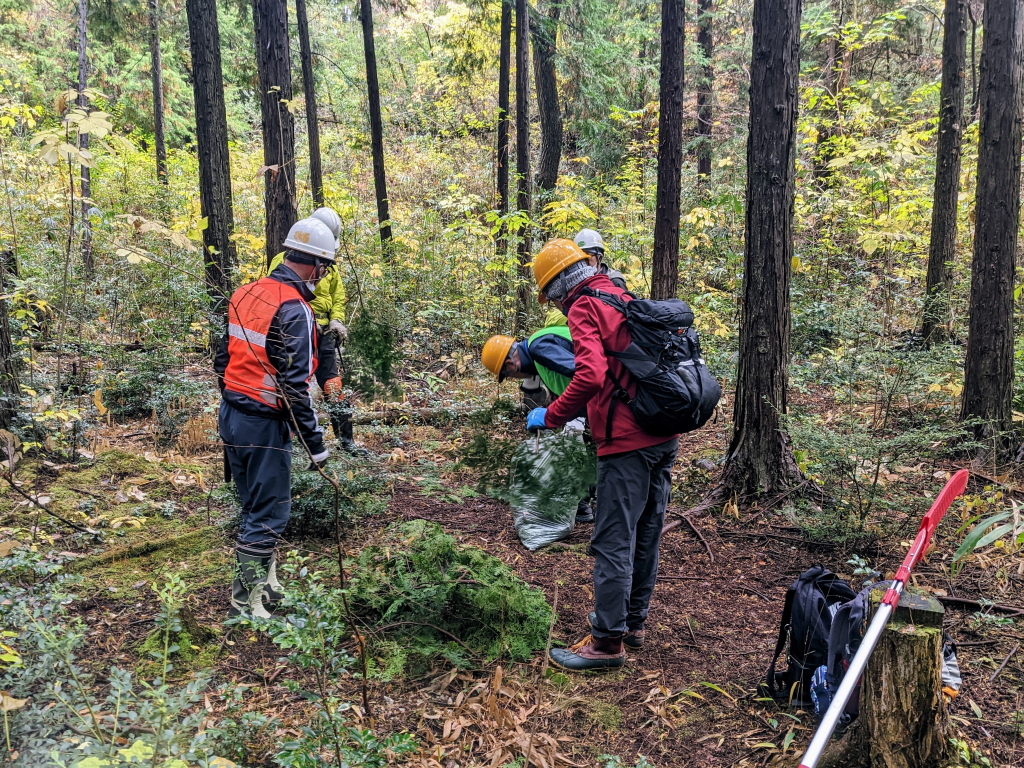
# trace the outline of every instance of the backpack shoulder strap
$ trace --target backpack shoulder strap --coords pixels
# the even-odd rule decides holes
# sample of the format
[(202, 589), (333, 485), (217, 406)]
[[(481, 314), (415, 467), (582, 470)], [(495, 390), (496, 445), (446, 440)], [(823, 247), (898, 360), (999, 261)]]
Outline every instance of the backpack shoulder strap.
[(776, 668), (777, 662), (786, 644), (789, 633), (792, 616), (792, 611), (796, 590), (792, 587), (787, 590), (785, 599), (778, 637), (766, 677), (767, 688), (770, 696), (777, 698), (781, 695), (776, 683)]

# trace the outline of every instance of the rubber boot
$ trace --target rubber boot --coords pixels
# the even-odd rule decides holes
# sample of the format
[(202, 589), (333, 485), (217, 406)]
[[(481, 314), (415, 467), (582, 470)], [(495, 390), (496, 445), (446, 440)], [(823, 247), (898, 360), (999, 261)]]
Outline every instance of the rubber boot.
[(260, 619), (270, 619), (271, 615), (264, 606), (263, 601), (265, 588), (273, 556), (255, 556), (236, 552), (237, 570), (232, 586), (231, 604), (228, 613), (228, 617), (247, 616)]
[(593, 523), (595, 519), (593, 510), (590, 504), (589, 497), (580, 501), (577, 508), (575, 518), (575, 523)]
[(612, 637), (594, 637), (590, 635), (568, 649), (551, 649), (549, 656), (551, 662), (556, 666), (568, 671), (600, 671), (622, 667), (625, 662), (626, 653), (622, 636)]
[(347, 412), (342, 412), (332, 416), (331, 421), (336, 437), (338, 438), (341, 449), (354, 456), (368, 456), (370, 452), (366, 449), (356, 444), (353, 437), (353, 429), (351, 413)]
[(271, 613), (276, 611), (284, 597), (284, 589), (277, 577), (276, 568), (276, 552), (271, 558), (270, 566), (267, 573), (267, 578), (263, 594), (263, 600), (265, 608)]

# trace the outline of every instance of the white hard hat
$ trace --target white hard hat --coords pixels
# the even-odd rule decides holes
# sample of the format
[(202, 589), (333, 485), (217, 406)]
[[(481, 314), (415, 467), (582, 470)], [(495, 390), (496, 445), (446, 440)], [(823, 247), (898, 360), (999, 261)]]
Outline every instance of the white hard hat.
[(332, 233), (335, 239), (335, 249), (341, 246), (339, 239), (341, 228), (341, 221), (339, 216), (331, 207), (320, 207), (310, 217), (318, 220), (324, 223)]
[(284, 248), (310, 255), (329, 262), (335, 262), (335, 239), (327, 225), (317, 218), (305, 218), (292, 225), (284, 242)]
[(574, 241), (579, 248), (584, 251), (597, 249), (604, 253), (605, 247), (602, 236), (596, 230), (584, 228), (575, 235)]

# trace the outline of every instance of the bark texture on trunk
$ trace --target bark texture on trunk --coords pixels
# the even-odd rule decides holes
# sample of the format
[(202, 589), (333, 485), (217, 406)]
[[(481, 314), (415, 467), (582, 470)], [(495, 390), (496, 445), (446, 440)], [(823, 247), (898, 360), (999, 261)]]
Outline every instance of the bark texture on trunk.
[(253, 14), (256, 48), (256, 56), (260, 87), (264, 164), (268, 168), (265, 172), (265, 224), (267, 265), (281, 251), (287, 234), (296, 219), (294, 126), (294, 118), (284, 102), (293, 99), (286, 0), (253, 0)]
[(165, 113), (162, 71), (162, 60), (160, 40), (160, 21), (159, 0), (149, 0), (149, 44), (150, 48), (155, 150), (157, 178), (163, 184), (167, 184), (167, 170), (165, 124)]
[(370, 123), (372, 160), (381, 243), (385, 256), (390, 257), (392, 234), (389, 209), (389, 202), (385, 172), (381, 107), (375, 48), (373, 18), (370, 0), (360, 0), (360, 19), (362, 25)]
[(1019, 0), (987, 0), (982, 24), (985, 31), (980, 66), (980, 123), (976, 202), (976, 222), (970, 298), (970, 314), (961, 418), (981, 420), (974, 430), (977, 438), (989, 439), (1011, 427), (1014, 337), (1013, 328), (1014, 277), (1019, 218), (1022, 134), (1021, 95), (1022, 59), (1024, 52), (1024, 8)]
[[(516, 31), (515, 40), (516, 62), (516, 167), (518, 179), (517, 200), (517, 209), (528, 215), (531, 211), (531, 191), (529, 128), (529, 8), (527, 0), (516, 0)], [(520, 275), (518, 297), (517, 326), (520, 332), (525, 332), (530, 303), (533, 296), (530, 271), (526, 266), (531, 259), (532, 239), (529, 224), (522, 231), (517, 251)]]
[(559, 102), (555, 64), (557, 32), (562, 0), (551, 0), (547, 19), (536, 18), (530, 30), (533, 44), (533, 60), (536, 83), (537, 103), (541, 129), (541, 150), (535, 182), (538, 188), (544, 190), (554, 189), (557, 180), (562, 150), (563, 131), (562, 118)]
[[(91, 279), (95, 272), (89, 211), (92, 205), (91, 198), (91, 176), (89, 167), (82, 165), (80, 170), (81, 254), (86, 277)], [(85, 93), (88, 86), (87, 40), (88, 0), (79, 0), (78, 7), (77, 45), (78, 59), (78, 107), (88, 111), (89, 101)], [(80, 134), (78, 144), (80, 149), (89, 149), (89, 134)]]
[[(15, 276), (15, 256), (13, 251), (0, 252), (0, 429), (9, 430), (20, 403), (20, 390), (17, 361), (11, 336), (6, 301), (3, 297), (8, 291), (8, 276)], [(5, 444), (0, 443), (0, 448)]]
[(712, 161), (712, 139), (714, 71), (712, 62), (713, 54), (713, 0), (698, 0), (698, 27), (697, 44), (702, 60), (700, 64), (700, 77), (697, 84), (697, 124), (696, 128), (698, 164), (698, 175), (704, 181), (710, 176)]
[[(503, 218), (509, 211), (509, 112), (511, 53), (511, 40), (513, 0), (502, 0), (501, 6), (500, 27), (497, 139), (496, 146), (496, 206), (498, 212)], [(496, 250), (499, 255), (504, 255), (507, 247), (507, 229), (502, 225), (496, 244)]]
[(952, 288), (957, 230), (957, 215), (964, 114), (967, 24), (967, 0), (945, 0), (941, 89), (931, 234), (926, 279), (922, 337), (928, 342), (947, 335), (950, 322), (949, 295)]
[(750, 92), (750, 114), (747, 153), (748, 168), (742, 313), (740, 327), (738, 372), (734, 412), (734, 432), (721, 484), (743, 496), (775, 493), (788, 488), (801, 479), (788, 439), (780, 425), (780, 415), (786, 412), (790, 331), (790, 286), (793, 245), (792, 225), (795, 181), (795, 158), (801, 4), (800, 0), (755, 0), (753, 11), (753, 39)]
[(192, 80), (196, 119), (196, 137), (198, 150), (201, 214), (208, 222), (203, 234), (203, 254), (206, 280), (212, 313), (223, 318), (226, 314), (227, 300), (231, 294), (236, 252), (235, 245), (231, 238), (234, 228), (227, 125), (216, 0), (186, 0), (192, 65)]
[(685, 23), (685, 0), (663, 0), (662, 5), (660, 92), (660, 111), (658, 133), (658, 163), (651, 298), (660, 300), (675, 297), (678, 283), (679, 225), (681, 198), (681, 178), (683, 154), (684, 29)]
[(305, 107), (309, 161), (309, 181), (316, 208), (324, 206), (322, 165), (315, 81), (305, 0), (295, 0), (305, 103)]

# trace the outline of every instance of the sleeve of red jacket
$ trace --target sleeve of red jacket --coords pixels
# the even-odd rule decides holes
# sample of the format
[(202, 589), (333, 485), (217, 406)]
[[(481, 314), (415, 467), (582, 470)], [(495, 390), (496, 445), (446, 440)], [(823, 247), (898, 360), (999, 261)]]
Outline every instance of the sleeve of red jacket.
[(607, 376), (608, 366), (597, 318), (590, 305), (595, 300), (582, 296), (569, 314), (568, 321), (574, 345), (575, 359), (575, 372), (567, 389), (551, 403), (547, 410), (545, 421), (549, 428), (558, 428), (574, 418), (585, 408), (588, 402), (602, 390)]

